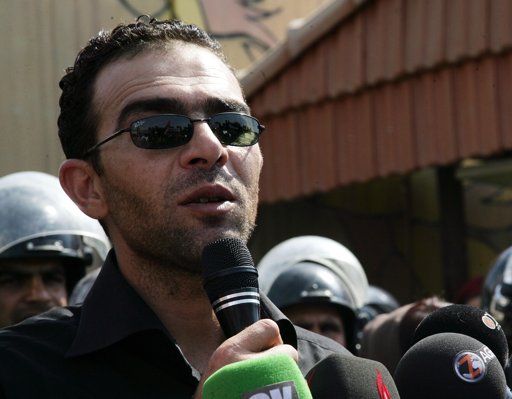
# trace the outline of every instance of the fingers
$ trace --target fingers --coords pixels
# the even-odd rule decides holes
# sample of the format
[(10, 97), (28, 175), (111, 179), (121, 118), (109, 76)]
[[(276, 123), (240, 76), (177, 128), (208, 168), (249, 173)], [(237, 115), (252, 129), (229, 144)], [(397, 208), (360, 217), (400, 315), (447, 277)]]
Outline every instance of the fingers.
[(225, 346), (225, 350), (233, 350), (236, 352), (235, 357), (239, 358), (237, 361), (257, 356), (263, 356), (278, 353), (282, 353), (287, 355), (298, 361), (298, 351), (290, 345), (285, 345), (282, 340), (278, 326), (273, 320), (267, 319), (263, 319), (246, 328), (240, 333), (224, 342), (221, 346)]
[(266, 356), (274, 354), (284, 354), (290, 357), (296, 362), (298, 362), (298, 352), (293, 346), (285, 344), (281, 345), (278, 345), (256, 355), (259, 356)]
[(241, 349), (243, 353), (255, 353), (260, 352), (275, 346), (283, 344), (278, 325), (272, 320), (268, 319), (264, 319), (258, 321), (245, 329), (241, 332), (225, 341), (221, 346), (225, 345), (228, 347), (232, 345), (237, 346), (237, 349)]
[(241, 332), (222, 343), (212, 355), (205, 371), (201, 379), (201, 387), (203, 381), (215, 371), (228, 364), (252, 358), (281, 353), (289, 356), (296, 361), (298, 361), (298, 351), (290, 345), (283, 344), (278, 325), (273, 321), (269, 319), (264, 319), (258, 321), (245, 329)]
[(222, 343), (213, 354), (210, 360), (209, 365), (216, 370), (227, 364), (246, 359), (283, 343), (280, 335), (278, 325), (273, 321), (268, 319), (264, 319), (258, 321), (245, 329), (241, 332), (231, 337)]

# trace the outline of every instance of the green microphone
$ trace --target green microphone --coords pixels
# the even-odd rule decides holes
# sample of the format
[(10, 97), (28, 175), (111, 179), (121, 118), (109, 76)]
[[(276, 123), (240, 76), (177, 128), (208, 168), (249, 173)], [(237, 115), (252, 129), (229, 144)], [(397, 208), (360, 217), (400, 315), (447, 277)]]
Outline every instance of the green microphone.
[(313, 399), (307, 383), (295, 361), (287, 355), (279, 354), (265, 356), (244, 360), (227, 365), (213, 373), (205, 382), (203, 388), (203, 399)]

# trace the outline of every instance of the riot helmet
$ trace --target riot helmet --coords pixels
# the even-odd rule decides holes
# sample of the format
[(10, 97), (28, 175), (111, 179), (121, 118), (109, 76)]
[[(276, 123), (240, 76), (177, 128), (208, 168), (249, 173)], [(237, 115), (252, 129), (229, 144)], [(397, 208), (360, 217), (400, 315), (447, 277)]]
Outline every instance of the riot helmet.
[(354, 350), (355, 338), (355, 323), (357, 311), (366, 299), (368, 284), (363, 268), (355, 256), (343, 245), (329, 238), (317, 236), (300, 236), (285, 241), (272, 248), (261, 260), (257, 266), (259, 274), (260, 289), (281, 309), (286, 313), (286, 309), (294, 305), (305, 304), (330, 304), (337, 309), (344, 323), (347, 346), (350, 350)]
[(265, 254), (257, 266), (260, 277), (259, 282), (261, 291), (268, 293), (271, 286), (277, 277), (283, 270), (305, 261), (320, 264), (334, 272), (346, 286), (348, 297), (355, 308), (359, 308), (365, 304), (367, 299), (368, 283), (367, 277), (361, 264), (354, 254), (342, 244), (332, 239), (320, 236), (308, 235), (291, 238), (278, 244)]
[(512, 250), (511, 246), (500, 254), (489, 270), (485, 278), (482, 289), (482, 308), (491, 314), (499, 323), (502, 327), (507, 337), (510, 347), (512, 343)]
[(352, 348), (354, 339), (354, 335), (353, 330), (356, 316), (354, 303), (352, 302), (347, 288), (336, 274), (331, 270), (320, 264), (312, 262), (300, 262), (291, 267), (286, 269), (279, 275), (271, 286), (267, 295), (273, 303), (286, 313), (288, 309), (296, 305), (305, 305), (309, 304), (320, 305), (328, 304), (336, 309), (339, 314), (344, 325), (344, 332), (348, 347)]
[(77, 281), (84, 276), (87, 268), (95, 263), (99, 264), (105, 258), (110, 246), (109, 240), (98, 221), (85, 215), (61, 188), (58, 178), (42, 172), (27, 171), (14, 173), (0, 178), (0, 259), (49, 258), (61, 259), (65, 268), (68, 295)]

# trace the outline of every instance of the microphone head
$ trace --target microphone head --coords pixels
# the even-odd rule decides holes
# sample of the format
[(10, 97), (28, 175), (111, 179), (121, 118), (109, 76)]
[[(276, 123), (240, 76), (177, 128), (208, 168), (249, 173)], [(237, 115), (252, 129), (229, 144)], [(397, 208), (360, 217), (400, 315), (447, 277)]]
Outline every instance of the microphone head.
[(398, 364), (394, 376), (395, 383), (402, 399), (430, 399), (434, 398), (438, 399), (469, 398), (477, 399), (498, 398), (507, 398), (508, 389), (503, 368), (493, 352), (486, 346), (474, 338), (458, 333), (439, 333), (425, 338), (415, 344), (407, 351)]
[(211, 375), (205, 382), (203, 388), (203, 399), (250, 399), (273, 398), (306, 399), (313, 399), (308, 386), (297, 365), (293, 359), (286, 355), (280, 354), (275, 354), (268, 356), (264, 356), (241, 361), (224, 366)]
[(211, 303), (213, 309), (226, 337), (233, 336), (255, 322), (260, 319), (260, 299), (258, 279), (258, 274), (250, 253), (244, 241), (234, 238), (223, 238), (210, 243), (203, 249), (202, 259), (203, 273), (203, 285)]
[(258, 273), (256, 269), (251, 255), (244, 241), (236, 238), (223, 238), (207, 244), (203, 250), (202, 257), (202, 264), (204, 287), (209, 297), (212, 302), (227, 292), (245, 287), (258, 289)]
[(399, 397), (397, 388), (387, 368), (379, 362), (372, 360), (354, 356), (349, 356), (335, 353), (328, 356), (320, 361), (307, 373), (306, 377), (311, 393), (315, 399), (330, 399), (337, 397), (348, 399), (398, 399)]
[(414, 335), (414, 342), (417, 342), (426, 337), (439, 333), (450, 332), (463, 334), (472, 337), (486, 345), (494, 353), (501, 364), (503, 368), (508, 364), (509, 354), (507, 339), (505, 333), (500, 325), (490, 314), (479, 308), (467, 305), (455, 304), (438, 309), (427, 316), (420, 323), (416, 329)]
[(207, 276), (231, 267), (244, 266), (254, 267), (254, 263), (251, 255), (244, 241), (237, 238), (222, 238), (211, 242), (204, 247), (202, 255), (203, 267), (203, 274)]

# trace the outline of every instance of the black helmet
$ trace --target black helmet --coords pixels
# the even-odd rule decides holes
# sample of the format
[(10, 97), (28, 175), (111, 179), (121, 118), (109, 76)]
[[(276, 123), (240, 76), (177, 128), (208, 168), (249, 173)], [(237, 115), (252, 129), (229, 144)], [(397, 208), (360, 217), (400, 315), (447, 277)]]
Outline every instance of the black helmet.
[(347, 294), (356, 309), (362, 306), (367, 302), (368, 281), (362, 265), (352, 252), (340, 243), (332, 239), (320, 236), (307, 235), (295, 237), (284, 241), (272, 248), (261, 260), (257, 266), (259, 274), (259, 283), (261, 291), (268, 293), (274, 281), (285, 269), (302, 262), (310, 262), (320, 264), (329, 269), (342, 280), (347, 289)]
[(107, 236), (98, 221), (87, 216), (78, 208), (62, 189), (57, 177), (41, 172), (18, 172), (0, 178), (0, 259), (46, 258), (58, 258), (63, 260), (66, 271), (68, 294), (76, 282), (85, 275), (86, 267), (94, 262), (99, 263), (104, 259), (110, 246)]
[(327, 302), (337, 304), (349, 309), (353, 312), (355, 305), (351, 300), (347, 289), (336, 274), (322, 264), (311, 262), (300, 262), (291, 267), (286, 269), (280, 274), (277, 277), (271, 286), (267, 296), (279, 307), (284, 308), (298, 303)]
[(491, 267), (486, 276), (483, 285), (481, 298), (482, 302), (481, 307), (491, 314), (499, 323), (502, 327), (507, 337), (510, 346), (512, 342), (512, 251), (511, 246), (499, 255), (497, 259)]
[[(356, 308), (350, 297), (348, 289), (337, 275), (333, 271), (321, 264), (312, 262), (300, 262), (289, 268), (285, 269), (282, 273), (278, 275), (271, 287), (267, 295), (272, 302), (281, 309), (294, 305), (312, 303), (328, 303), (334, 305), (340, 313), (348, 331), (353, 329), (356, 314), (355, 311)], [(347, 337), (347, 341), (351, 341), (351, 337)]]

